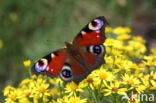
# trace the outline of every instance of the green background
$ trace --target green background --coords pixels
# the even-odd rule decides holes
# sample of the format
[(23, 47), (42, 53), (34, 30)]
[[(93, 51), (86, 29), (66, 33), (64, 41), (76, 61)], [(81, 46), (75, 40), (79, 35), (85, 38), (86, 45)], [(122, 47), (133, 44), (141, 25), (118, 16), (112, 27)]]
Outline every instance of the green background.
[[(76, 0), (17, 0), (0, 0), (0, 39), (3, 43), (3, 47), (0, 50), (0, 101), (3, 101), (2, 90), (5, 86), (10, 85), (17, 86), (20, 81), (25, 78), (29, 76), (28, 71), (23, 65), (23, 61), (29, 59), (34, 61), (47, 54), (51, 52), (64, 46), (64, 42), (66, 41), (70, 42), (85, 25), (92, 19), (99, 16), (105, 16), (109, 23), (111, 27), (122, 26), (126, 26), (131, 27), (134, 31), (134, 35), (139, 34), (145, 37), (149, 41), (154, 41), (155, 35), (154, 37), (155, 32), (156, 22), (155, 18), (156, 18), (156, 0)], [(146, 44), (149, 46), (151, 44)]]

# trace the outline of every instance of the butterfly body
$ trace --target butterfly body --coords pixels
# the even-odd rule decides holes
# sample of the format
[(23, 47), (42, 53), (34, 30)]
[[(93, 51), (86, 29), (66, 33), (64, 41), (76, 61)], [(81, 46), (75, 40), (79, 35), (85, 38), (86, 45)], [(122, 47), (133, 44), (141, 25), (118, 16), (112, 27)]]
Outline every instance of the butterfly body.
[(104, 31), (105, 27), (107, 24), (107, 22), (104, 17), (98, 17), (93, 20), (82, 29), (75, 38), (72, 43), (69, 43), (65, 42), (66, 48), (61, 49), (57, 51), (51, 53), (37, 61), (34, 65), (32, 69), (32, 71), (36, 73), (37, 74), (47, 74), (53, 77), (55, 77), (60, 76), (62, 80), (67, 81), (65, 82), (71, 81), (75, 81), (73, 82), (78, 83), (88, 76), (91, 72), (106, 62), (104, 60), (105, 51), (105, 47), (103, 44), (106, 38), (105, 37)]

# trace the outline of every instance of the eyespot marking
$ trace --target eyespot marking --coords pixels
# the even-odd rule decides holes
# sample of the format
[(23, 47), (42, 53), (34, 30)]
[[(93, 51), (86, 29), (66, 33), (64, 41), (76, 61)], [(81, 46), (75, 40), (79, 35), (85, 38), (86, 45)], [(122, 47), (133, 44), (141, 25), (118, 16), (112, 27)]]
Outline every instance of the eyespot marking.
[(104, 54), (104, 46), (102, 45), (92, 45), (94, 46), (90, 46), (87, 48), (87, 52), (88, 51), (93, 54), (96, 55), (100, 55)]
[(104, 24), (104, 22), (100, 19), (97, 19), (93, 20), (90, 24), (89, 22), (88, 28), (92, 30), (97, 30), (101, 29)]
[(95, 27), (99, 24), (94, 20), (92, 23), (92, 26)]
[(71, 66), (67, 63), (66, 62), (62, 68), (62, 71), (60, 73), (60, 77), (65, 81), (71, 81), (73, 77), (72, 70), (71, 71)]
[(47, 68), (48, 63), (47, 59), (43, 59), (45, 58), (41, 59), (35, 64), (35, 70), (38, 72), (42, 72), (46, 70)]

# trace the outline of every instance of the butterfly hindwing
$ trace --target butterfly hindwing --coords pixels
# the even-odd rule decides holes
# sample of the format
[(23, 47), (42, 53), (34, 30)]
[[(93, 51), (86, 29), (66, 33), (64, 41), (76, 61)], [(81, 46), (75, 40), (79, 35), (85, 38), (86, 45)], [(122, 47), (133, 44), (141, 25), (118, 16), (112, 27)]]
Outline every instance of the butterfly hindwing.
[[(97, 68), (101, 65), (105, 63), (104, 58), (106, 50), (105, 52), (105, 46), (101, 44), (102, 45), (94, 45), (88, 46), (78, 47), (80, 48), (76, 50), (79, 50), (77, 51), (80, 56), (81, 57), (77, 58), (77, 63), (78, 61), (79, 65), (82, 65), (87, 71), (89, 70), (93, 70)], [(75, 54), (72, 56), (74, 57), (77, 55)]]

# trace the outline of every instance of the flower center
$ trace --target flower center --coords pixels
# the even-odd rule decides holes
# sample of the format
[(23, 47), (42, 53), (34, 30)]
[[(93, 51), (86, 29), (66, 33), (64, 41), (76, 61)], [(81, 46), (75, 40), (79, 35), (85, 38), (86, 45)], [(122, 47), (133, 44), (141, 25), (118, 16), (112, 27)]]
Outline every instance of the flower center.
[(149, 80), (153, 80), (154, 79), (152, 75), (150, 75), (149, 78)]
[(114, 87), (113, 89), (112, 87), (112, 91), (116, 93), (118, 90), (118, 89)]

